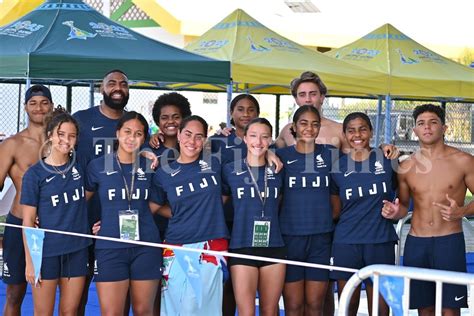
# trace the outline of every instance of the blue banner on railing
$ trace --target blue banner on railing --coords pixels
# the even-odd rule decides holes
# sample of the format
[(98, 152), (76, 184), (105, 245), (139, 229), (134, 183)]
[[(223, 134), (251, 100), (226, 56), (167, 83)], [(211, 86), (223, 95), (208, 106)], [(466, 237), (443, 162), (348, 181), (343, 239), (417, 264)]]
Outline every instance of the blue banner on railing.
[(41, 268), (42, 261), (43, 243), (45, 232), (41, 230), (33, 228), (24, 228), (24, 232), (26, 239), (28, 247), (29, 253), (31, 257), (34, 269), (35, 277), (35, 285), (37, 284), (39, 279)]
[(392, 314), (395, 316), (403, 316), (403, 303), (404, 281), (404, 277), (383, 276), (379, 276), (379, 288), (380, 292), (389, 306), (392, 310)]

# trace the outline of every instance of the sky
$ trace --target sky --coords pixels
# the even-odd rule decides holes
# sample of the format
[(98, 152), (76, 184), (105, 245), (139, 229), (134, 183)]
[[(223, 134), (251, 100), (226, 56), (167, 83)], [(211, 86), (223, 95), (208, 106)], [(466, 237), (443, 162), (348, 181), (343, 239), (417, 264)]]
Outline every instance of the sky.
[(155, 0), (171, 13), (189, 24), (187, 31), (199, 36), (234, 10), (239, 7), (268, 27), (289, 38), (303, 45), (340, 47), (363, 36), (386, 23), (390, 23), (401, 31), (421, 44), (430, 47), (444, 46), (469, 47), (474, 48), (474, 0), (451, 0), (447, 1), (429, 0), (312, 0), (312, 3), (322, 12), (318, 13), (295, 14), (289, 10), (282, 0), (228, 0), (224, 1), (214, 0)]

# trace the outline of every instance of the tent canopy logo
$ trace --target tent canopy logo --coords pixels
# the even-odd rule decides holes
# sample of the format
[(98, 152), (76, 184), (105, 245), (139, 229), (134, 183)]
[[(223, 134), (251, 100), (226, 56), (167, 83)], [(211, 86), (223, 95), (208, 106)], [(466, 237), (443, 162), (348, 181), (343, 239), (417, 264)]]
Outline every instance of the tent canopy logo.
[(84, 31), (74, 26), (74, 22), (72, 21), (66, 21), (61, 24), (71, 27), (70, 28), (70, 32), (69, 32), (67, 40), (76, 39), (86, 40), (88, 38), (93, 38), (98, 34), (85, 31)]
[(371, 60), (380, 54), (381, 52), (380, 50), (364, 48), (353, 48), (349, 53), (345, 54), (342, 52), (337, 52), (335, 57), (338, 59), (345, 59), (349, 60), (366, 61)]
[(90, 22), (89, 24), (96, 33), (97, 34), (102, 37), (113, 38), (123, 39), (130, 40), (137, 40), (127, 29), (118, 25), (110, 24), (111, 25), (101, 22), (96, 23), (94, 22)]
[(400, 56), (400, 60), (402, 64), (418, 64), (419, 62), (419, 60), (415, 59), (405, 55), (400, 48), (396, 48), (395, 50)]
[(212, 39), (213, 40), (204, 40), (199, 42), (199, 47), (194, 49), (194, 51), (203, 52), (217, 51), (218, 50), (225, 46), (229, 43), (229, 40), (225, 39), (216, 40)]
[(0, 35), (5, 35), (15, 37), (24, 38), (39, 30), (45, 26), (43, 25), (30, 22), (32, 21), (27, 20), (25, 21), (19, 21), (13, 24), (3, 28), (0, 28)]
[(276, 49), (274, 50), (293, 52), (300, 52), (301, 50), (290, 42), (281, 38), (276, 38), (271, 36), (269, 37), (265, 37), (263, 40), (269, 44), (271, 48)]
[(266, 47), (254, 42), (249, 34), (247, 37), (248, 41), (249, 39), (250, 45), (250, 49), (255, 52), (264, 52), (272, 50), (270, 48)]

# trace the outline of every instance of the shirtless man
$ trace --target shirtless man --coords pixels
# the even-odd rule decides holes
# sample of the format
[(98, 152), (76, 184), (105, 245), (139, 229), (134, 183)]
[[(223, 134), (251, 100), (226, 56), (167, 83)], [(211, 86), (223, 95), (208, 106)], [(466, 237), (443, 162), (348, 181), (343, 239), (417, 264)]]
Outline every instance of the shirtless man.
[[(299, 78), (295, 78), (290, 84), (291, 92), (298, 106), (307, 105), (312, 105), (317, 108), (321, 115), (321, 125), (320, 132), (317, 138), (316, 142), (322, 144), (330, 144), (338, 148), (349, 148), (342, 131), (342, 124), (326, 118), (322, 116), (321, 108), (327, 93), (327, 88), (318, 75), (307, 70), (306, 72), (302, 73)], [(281, 131), (276, 141), (276, 146), (279, 148), (296, 144), (295, 143), (295, 139), (290, 132), (291, 123), (288, 123)]]
[[(416, 152), (408, 159), (402, 162), (398, 171), (399, 192), (398, 199), (393, 203), (385, 200), (382, 210), (382, 215), (387, 218), (398, 219), (406, 215), (410, 197), (414, 200), (414, 207), (410, 231), (406, 241), (404, 253), (404, 265), (426, 268), (466, 272), (465, 243), (462, 228), (462, 217), (474, 214), (474, 202), (464, 205), (465, 198), (467, 189), (474, 192), (474, 156), (444, 144), (444, 137), (447, 127), (445, 123), (445, 114), (443, 108), (429, 104), (425, 104), (415, 108), (413, 115), (415, 122), (414, 132), (419, 139), (420, 150)], [(435, 295), (435, 284), (431, 282), (412, 281), (410, 293), (410, 308), (417, 308), (419, 315), (434, 315)], [(443, 315), (459, 315), (461, 307), (467, 307), (467, 292), (465, 286), (444, 284), (443, 289)]]
[[(322, 110), (322, 106), (327, 92), (327, 88), (318, 75), (310, 71), (306, 71), (301, 74), (299, 78), (295, 78), (290, 84), (291, 92), (298, 106), (307, 105), (312, 105), (317, 108), (321, 115), (321, 125), (319, 134), (316, 140), (317, 144), (329, 144), (346, 151), (351, 150), (343, 133), (342, 124), (324, 117)], [(281, 131), (275, 143), (278, 148), (293, 145), (295, 144), (295, 139), (290, 132), (291, 123), (288, 123)], [(392, 159), (397, 158), (399, 154), (398, 150), (394, 145), (388, 144), (382, 144), (381, 147), (387, 158)]]
[[(0, 144), (0, 188), (2, 190), (7, 175), (11, 178), (16, 190), (16, 195), (11, 209), (7, 217), (7, 223), (22, 225), (22, 213), (19, 206), (22, 178), (27, 169), (40, 159), (42, 147), (45, 141), (43, 118), (54, 108), (50, 91), (47, 87), (40, 85), (34, 85), (27, 90), (25, 96), (25, 110), (30, 121), (27, 128), (7, 139)], [(25, 257), (23, 248), (22, 232), (19, 228), (5, 227), (3, 246), (3, 282), (7, 284), (6, 299), (2, 315), (20, 315), (22, 302), (26, 291), (25, 268)]]

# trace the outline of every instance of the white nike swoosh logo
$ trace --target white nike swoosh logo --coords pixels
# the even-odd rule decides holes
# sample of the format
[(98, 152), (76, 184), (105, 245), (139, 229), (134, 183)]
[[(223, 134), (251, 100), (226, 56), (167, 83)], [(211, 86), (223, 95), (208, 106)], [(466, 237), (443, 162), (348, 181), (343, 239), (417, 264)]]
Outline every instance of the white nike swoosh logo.
[(117, 173), (117, 171), (112, 171), (110, 172), (106, 172), (106, 174), (107, 176)]
[(236, 172), (237, 177), (238, 176), (243, 174), (247, 172), (248, 171), (242, 171), (240, 172)]
[(171, 177), (173, 177), (182, 171), (181, 170), (181, 169), (178, 170), (171, 173)]
[(234, 145), (229, 145), (231, 146), (227, 145), (224, 147), (227, 149), (232, 148), (237, 146)]
[(295, 160), (287, 161), (288, 166), (290, 164), (292, 164), (297, 161), (297, 159)]
[(96, 127), (92, 126), (91, 129), (93, 131), (94, 131), (104, 128), (104, 126)]
[(346, 177), (355, 172), (356, 171), (351, 170), (353, 171), (347, 171), (344, 173), (344, 177)]
[(455, 301), (459, 301), (465, 297), (463, 296), (459, 297), (455, 296)]
[(46, 178), (46, 182), (48, 183), (54, 179), (56, 177), (54, 176), (50, 178)]

